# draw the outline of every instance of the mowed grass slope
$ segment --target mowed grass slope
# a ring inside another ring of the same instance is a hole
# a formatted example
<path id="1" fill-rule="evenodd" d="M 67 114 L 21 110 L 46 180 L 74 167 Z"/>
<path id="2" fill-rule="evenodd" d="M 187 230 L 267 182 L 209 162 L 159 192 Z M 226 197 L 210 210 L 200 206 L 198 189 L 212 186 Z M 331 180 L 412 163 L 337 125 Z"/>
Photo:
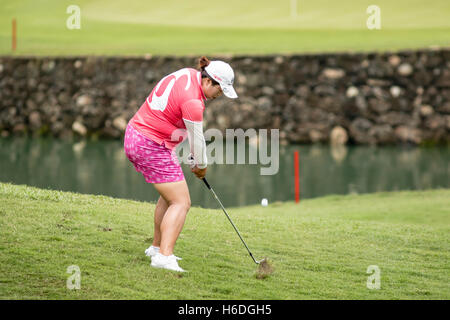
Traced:
<path id="1" fill-rule="evenodd" d="M 31 0 L 5 0 L 0 3 L 0 55 L 11 55 L 11 20 L 17 18 L 18 32 L 17 55 L 134 55 L 155 54 L 159 55 L 240 54 L 261 54 L 348 51 L 381 51 L 436 46 L 450 46 L 450 2 L 446 0 L 395 0 L 379 0 L 375 2 L 368 0 L 309 1 L 297 0 L 297 15 L 293 16 L 291 0 L 274 1 L 270 0 L 230 0 L 226 2 L 195 0 L 156 0 L 152 1 L 138 0 L 117 1 L 97 0 L 42 0 L 38 2 Z M 70 30 L 65 26 L 69 15 L 65 10 L 74 3 L 81 8 L 81 30 Z M 369 15 L 365 10 L 374 3 L 381 8 L 381 30 L 368 30 L 366 24 Z"/>
<path id="2" fill-rule="evenodd" d="M 191 208 L 185 227 L 177 243 L 175 254 L 184 258 L 179 264 L 189 272 L 181 275 L 169 271 L 151 268 L 144 251 L 151 243 L 154 204 L 112 198 L 46 190 L 0 183 L 0 299 L 446 299 L 450 299 L 449 272 L 450 190 L 383 193 L 365 195 L 333 196 L 303 201 L 298 205 L 292 203 L 272 203 L 268 207 L 254 206 L 229 209 L 229 213 L 257 258 L 269 257 L 276 271 L 272 275 L 262 280 L 255 278 L 256 267 L 221 210 Z M 67 267 L 77 264 L 81 271 L 81 290 L 68 290 L 65 285 L 68 278 Z M 367 289 L 367 267 L 375 264 L 381 271 L 381 290 Z"/>

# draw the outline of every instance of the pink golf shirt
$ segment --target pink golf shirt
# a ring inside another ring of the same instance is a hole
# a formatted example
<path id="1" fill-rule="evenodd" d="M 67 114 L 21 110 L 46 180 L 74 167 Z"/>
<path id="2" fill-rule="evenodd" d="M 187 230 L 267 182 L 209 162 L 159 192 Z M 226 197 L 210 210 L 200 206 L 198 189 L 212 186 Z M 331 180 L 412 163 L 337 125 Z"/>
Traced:
<path id="1" fill-rule="evenodd" d="M 160 145 L 164 145 L 171 150 L 175 148 L 187 135 L 185 131 L 180 134 L 178 130 L 173 138 L 172 135 L 176 129 L 186 129 L 183 119 L 191 121 L 200 122 L 203 120 L 203 113 L 205 106 L 203 100 L 206 100 L 201 85 L 201 73 L 195 69 L 189 68 L 184 68 L 166 76 L 160 81 L 134 116 L 129 123 L 142 134 Z"/>

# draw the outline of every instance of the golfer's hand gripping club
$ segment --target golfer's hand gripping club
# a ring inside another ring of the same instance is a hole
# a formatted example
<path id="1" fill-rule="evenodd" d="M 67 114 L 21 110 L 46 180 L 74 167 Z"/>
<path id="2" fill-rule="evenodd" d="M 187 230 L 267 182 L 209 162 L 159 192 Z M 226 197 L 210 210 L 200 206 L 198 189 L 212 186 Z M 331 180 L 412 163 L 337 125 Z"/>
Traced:
<path id="1" fill-rule="evenodd" d="M 196 176 L 196 177 L 200 179 L 204 178 L 204 177 L 206 173 L 206 167 L 202 169 L 198 168 L 195 163 L 195 162 L 194 158 L 192 154 L 193 153 L 189 154 L 187 161 L 190 167 L 192 173 L 193 172 Z"/>

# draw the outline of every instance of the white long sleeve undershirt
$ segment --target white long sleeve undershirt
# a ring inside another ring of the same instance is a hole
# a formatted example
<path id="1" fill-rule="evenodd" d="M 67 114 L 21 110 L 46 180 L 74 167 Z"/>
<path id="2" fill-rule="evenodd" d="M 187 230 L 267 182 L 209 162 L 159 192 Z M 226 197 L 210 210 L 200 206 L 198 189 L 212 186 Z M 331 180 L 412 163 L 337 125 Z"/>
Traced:
<path id="1" fill-rule="evenodd" d="M 188 136 L 190 147 L 190 151 L 194 158 L 194 163 L 198 168 L 202 169 L 207 167 L 206 142 L 203 133 L 203 121 L 194 121 L 188 120 L 183 118 L 188 134 Z"/>

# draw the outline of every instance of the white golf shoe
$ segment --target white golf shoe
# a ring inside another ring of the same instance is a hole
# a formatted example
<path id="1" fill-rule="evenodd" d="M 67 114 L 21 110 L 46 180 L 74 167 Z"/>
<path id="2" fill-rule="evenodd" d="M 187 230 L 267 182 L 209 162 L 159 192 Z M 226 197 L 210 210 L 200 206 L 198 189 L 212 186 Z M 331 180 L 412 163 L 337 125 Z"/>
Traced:
<path id="1" fill-rule="evenodd" d="M 158 252 L 153 256 L 152 257 L 151 266 L 157 268 L 161 268 L 174 271 L 181 272 L 185 272 L 178 264 L 176 257 L 174 255 L 166 256 Z"/>
<path id="2" fill-rule="evenodd" d="M 158 253 L 159 253 L 160 248 L 158 247 L 154 247 L 152 244 L 150 247 L 145 250 L 145 255 L 149 257 L 153 257 L 154 256 Z"/>
<path id="3" fill-rule="evenodd" d="M 160 248 L 158 247 L 156 247 L 152 245 L 150 247 L 145 250 L 145 252 L 146 256 L 151 257 L 151 258 L 155 256 L 158 252 L 159 254 Z M 182 260 L 182 258 L 175 256 L 176 260 Z"/>

